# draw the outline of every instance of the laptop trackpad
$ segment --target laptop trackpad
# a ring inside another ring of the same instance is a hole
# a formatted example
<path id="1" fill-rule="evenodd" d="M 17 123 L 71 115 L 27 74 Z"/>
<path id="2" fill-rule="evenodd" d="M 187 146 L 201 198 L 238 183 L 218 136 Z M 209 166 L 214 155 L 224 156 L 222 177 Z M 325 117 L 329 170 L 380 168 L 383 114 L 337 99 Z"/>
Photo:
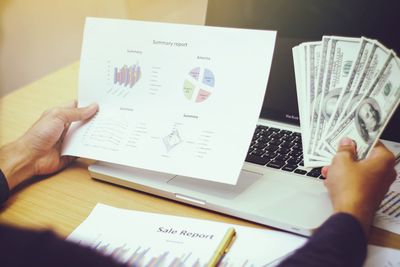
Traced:
<path id="1" fill-rule="evenodd" d="M 175 176 L 172 180 L 168 181 L 168 184 L 189 190 L 226 199 L 233 199 L 244 191 L 264 175 L 258 173 L 242 170 L 239 176 L 237 184 L 233 185 L 220 183 L 197 179 L 181 176 Z"/>

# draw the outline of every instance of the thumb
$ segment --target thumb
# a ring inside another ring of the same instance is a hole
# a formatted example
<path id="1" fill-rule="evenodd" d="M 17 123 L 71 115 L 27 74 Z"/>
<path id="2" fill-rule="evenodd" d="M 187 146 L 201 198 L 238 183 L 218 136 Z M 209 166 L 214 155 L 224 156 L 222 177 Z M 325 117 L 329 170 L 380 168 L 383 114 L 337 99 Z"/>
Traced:
<path id="1" fill-rule="evenodd" d="M 341 153 L 345 153 L 349 155 L 352 159 L 355 159 L 356 157 L 356 146 L 355 142 L 351 139 L 347 137 L 343 137 L 345 138 L 342 138 L 339 144 L 338 151 L 337 149 L 338 154 Z"/>
<path id="2" fill-rule="evenodd" d="M 63 119 L 66 123 L 71 123 L 69 122 L 84 120 L 88 119 L 94 115 L 98 110 L 98 105 L 94 103 L 86 107 L 76 108 L 63 108 L 61 112 Z"/>
<path id="3" fill-rule="evenodd" d="M 73 108 L 77 107 L 77 102 L 74 98 L 74 100 L 72 100 L 67 103 L 66 103 L 60 107 L 67 108 Z"/>

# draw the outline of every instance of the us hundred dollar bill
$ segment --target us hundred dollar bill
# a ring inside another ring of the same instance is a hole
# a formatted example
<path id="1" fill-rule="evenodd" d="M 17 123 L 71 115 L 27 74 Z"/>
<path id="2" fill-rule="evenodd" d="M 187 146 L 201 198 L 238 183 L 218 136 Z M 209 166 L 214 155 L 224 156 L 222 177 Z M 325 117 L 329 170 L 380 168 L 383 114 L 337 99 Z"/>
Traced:
<path id="1" fill-rule="evenodd" d="M 376 44 L 370 40 L 365 38 L 361 38 L 361 46 L 359 51 L 349 78 L 346 85 L 340 93 L 339 97 L 336 102 L 336 105 L 333 112 L 330 117 L 326 128 L 323 134 L 323 139 L 329 132 L 333 131 L 338 121 L 339 116 L 343 113 L 343 110 L 347 105 L 351 98 L 350 99 L 351 92 L 355 91 L 355 87 L 359 82 L 364 72 L 368 65 L 369 60 L 374 49 L 373 48 Z"/>
<path id="2" fill-rule="evenodd" d="M 362 97 L 381 72 L 384 65 L 387 61 L 390 56 L 391 51 L 378 42 L 374 40 L 373 41 L 374 44 L 372 48 L 372 52 L 358 82 L 354 84 L 347 95 L 344 96 L 345 101 L 342 104 L 341 110 L 338 117 L 334 123 L 336 123 L 336 126 L 340 124 L 341 120 L 345 117 L 351 109 L 359 103 Z"/>
<path id="3" fill-rule="evenodd" d="M 319 150 L 323 145 L 323 141 L 322 137 L 326 130 L 330 117 L 334 112 L 338 98 L 345 87 L 348 81 L 356 59 L 361 47 L 361 38 L 352 38 L 332 36 L 329 44 L 327 56 L 328 56 L 327 65 L 325 69 L 321 93 L 319 97 L 320 101 L 315 138 L 318 142 L 315 142 L 313 150 L 314 154 L 322 156 Z"/>
<path id="4" fill-rule="evenodd" d="M 317 160 L 322 160 L 324 159 L 313 154 L 313 149 L 315 146 L 316 138 L 316 134 L 318 123 L 318 115 L 320 103 L 320 98 L 322 91 L 323 85 L 323 81 L 326 65 L 329 42 L 330 42 L 331 38 L 330 36 L 323 36 L 321 44 L 321 52 L 320 59 L 318 65 L 317 75 L 315 83 L 315 87 L 314 90 L 309 90 L 310 102 L 310 124 L 308 138 L 309 136 L 308 147 L 306 152 L 310 158 Z"/>
<path id="5" fill-rule="evenodd" d="M 336 150 L 341 138 L 348 137 L 354 140 L 357 145 L 357 156 L 359 160 L 365 158 L 378 139 L 391 116 L 395 111 L 399 104 L 400 100 L 400 62 L 396 55 L 392 52 L 378 76 L 372 84 L 372 85 L 365 93 L 361 99 L 359 104 L 351 110 L 349 114 L 343 119 L 339 127 L 327 137 L 326 144 L 332 151 Z"/>
<path id="6" fill-rule="evenodd" d="M 307 67 L 307 74 L 306 78 L 308 87 L 306 92 L 307 98 L 307 103 L 305 106 L 305 115 L 308 119 L 308 124 L 305 132 L 307 133 L 303 141 L 304 146 L 303 150 L 304 160 L 304 165 L 308 167 L 313 167 L 323 165 L 326 160 L 323 158 L 317 157 L 309 153 L 310 149 L 309 147 L 310 143 L 308 142 L 310 137 L 311 131 L 311 118 L 313 110 L 313 106 L 312 105 L 315 101 L 316 92 L 316 88 L 318 84 L 318 76 L 320 68 L 321 59 L 322 51 L 322 44 L 321 40 L 316 42 L 311 42 L 307 43 L 308 50 Z"/>
<path id="7" fill-rule="evenodd" d="M 295 72 L 296 88 L 298 103 L 299 108 L 300 124 L 302 131 L 302 133 L 308 128 L 309 120 L 306 115 L 307 97 L 306 93 L 307 87 L 307 82 L 306 78 L 307 74 L 307 61 L 308 55 L 307 57 L 308 50 L 306 44 L 300 44 L 292 49 L 293 53 L 294 67 Z M 303 133 L 302 136 L 303 139 Z"/>
<path id="8" fill-rule="evenodd" d="M 308 146 L 310 123 L 310 99 L 314 99 L 314 91 L 316 80 L 316 76 L 318 72 L 318 65 L 320 58 L 321 42 L 306 42 L 308 43 L 303 43 L 293 48 L 293 55 L 296 85 L 300 119 L 300 125 L 302 134 L 302 138 L 304 161 L 305 166 L 313 165 L 321 165 L 322 163 L 318 162 L 314 159 L 311 159 L 309 154 L 305 153 L 308 151 Z"/>
<path id="9" fill-rule="evenodd" d="M 320 61 L 321 57 L 321 48 L 322 50 L 321 40 L 316 42 L 303 43 L 304 50 L 305 70 L 303 74 L 305 79 L 304 86 L 305 86 L 303 94 L 304 103 L 301 108 L 300 112 L 301 116 L 302 141 L 303 147 L 304 165 L 308 167 L 314 166 L 318 166 L 323 165 L 324 162 L 319 158 L 313 157 L 309 152 L 309 138 L 311 126 L 309 125 L 311 124 L 312 104 L 315 98 L 315 94 Z"/>

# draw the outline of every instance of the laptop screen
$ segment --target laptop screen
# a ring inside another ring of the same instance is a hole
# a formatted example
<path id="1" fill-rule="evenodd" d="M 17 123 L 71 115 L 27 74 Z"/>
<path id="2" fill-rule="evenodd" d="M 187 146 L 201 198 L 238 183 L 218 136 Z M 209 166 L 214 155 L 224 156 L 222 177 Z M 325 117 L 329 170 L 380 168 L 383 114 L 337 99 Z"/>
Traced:
<path id="1" fill-rule="evenodd" d="M 357 37 L 364 36 L 376 39 L 388 47 L 400 53 L 400 36 L 397 31 L 397 0 L 388 0 L 384 2 L 376 0 L 372 1 L 358 0 L 299 0 L 208 0 L 206 20 L 206 25 L 243 28 L 277 30 L 277 39 L 268 84 L 260 117 L 271 120 L 299 125 L 299 119 L 292 53 L 292 47 L 302 42 L 321 40 L 323 35 L 353 36 Z M 400 112 L 398 108 L 383 134 L 382 138 L 394 141 L 400 142 L 400 135 L 396 129 L 400 122 Z"/>

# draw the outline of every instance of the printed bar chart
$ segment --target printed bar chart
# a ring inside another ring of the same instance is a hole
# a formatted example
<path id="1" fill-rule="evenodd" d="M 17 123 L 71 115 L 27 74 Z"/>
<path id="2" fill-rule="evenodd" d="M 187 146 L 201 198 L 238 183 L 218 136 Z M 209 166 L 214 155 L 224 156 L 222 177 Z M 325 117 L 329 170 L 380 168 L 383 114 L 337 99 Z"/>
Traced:
<path id="1" fill-rule="evenodd" d="M 116 67 L 114 67 L 114 84 L 120 85 L 122 86 L 131 88 L 140 80 L 141 76 L 141 69 L 139 65 L 135 64 L 130 66 L 126 65 L 120 68 Z"/>
<path id="2" fill-rule="evenodd" d="M 205 266 L 205 264 L 201 263 L 200 259 L 193 259 L 193 255 L 191 252 L 185 253 L 179 256 L 174 255 L 171 251 L 158 252 L 154 251 L 151 247 L 147 247 L 139 246 L 134 248 L 132 247 L 130 248 L 125 242 L 123 245 L 119 246 L 113 248 L 111 244 L 101 240 L 89 247 L 105 255 L 110 256 L 116 260 L 125 264 L 128 266 L 132 266 L 138 267 L 142 266 L 151 267 L 159 267 L 163 266 L 167 267 L 190 266 L 196 267 Z"/>
<path id="3" fill-rule="evenodd" d="M 385 197 L 380 206 L 378 212 L 394 218 L 396 218 L 400 217 L 400 192 L 390 191 Z"/>

